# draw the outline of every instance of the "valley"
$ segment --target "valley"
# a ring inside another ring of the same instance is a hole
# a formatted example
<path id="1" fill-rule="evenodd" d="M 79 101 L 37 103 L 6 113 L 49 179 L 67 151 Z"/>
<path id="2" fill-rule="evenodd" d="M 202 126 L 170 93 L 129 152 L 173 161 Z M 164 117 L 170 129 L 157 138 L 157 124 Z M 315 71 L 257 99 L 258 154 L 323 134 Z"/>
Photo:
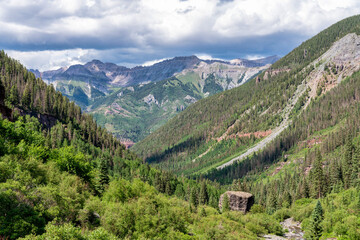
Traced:
<path id="1" fill-rule="evenodd" d="M 274 56 L 256 60 L 237 59 L 228 62 L 217 60 L 202 60 L 193 55 L 188 57 L 177 57 L 146 67 L 137 67 L 130 69 L 110 63 L 103 63 L 97 60 L 81 65 L 77 65 L 52 71 L 39 72 L 32 70 L 39 76 L 78 104 L 87 112 L 91 113 L 100 125 L 107 129 L 129 146 L 141 140 L 164 124 L 171 118 L 198 100 L 229 89 L 239 86 L 266 69 L 280 57 Z"/>
<path id="2" fill-rule="evenodd" d="M 31 240 L 58 239 L 90 240 L 99 239 L 313 239 L 360 239 L 360 14 L 337 22 L 305 41 L 281 58 L 275 56 L 255 59 L 207 60 L 192 56 L 161 60 L 156 63 L 130 68 L 96 60 L 48 71 L 29 70 L 4 50 L 0 52 L 0 239 L 18 239 Z M 216 5 L 220 10 L 232 2 Z"/>

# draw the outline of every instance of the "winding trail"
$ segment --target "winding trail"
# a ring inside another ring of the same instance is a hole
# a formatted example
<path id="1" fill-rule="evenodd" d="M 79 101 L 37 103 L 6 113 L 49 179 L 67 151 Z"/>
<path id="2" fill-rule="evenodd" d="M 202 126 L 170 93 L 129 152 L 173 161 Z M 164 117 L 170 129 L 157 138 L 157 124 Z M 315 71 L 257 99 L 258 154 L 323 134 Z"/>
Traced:
<path id="1" fill-rule="evenodd" d="M 305 78 L 302 83 L 298 86 L 293 96 L 292 97 L 288 102 L 282 113 L 283 120 L 280 125 L 273 130 L 271 134 L 247 150 L 246 152 L 239 156 L 234 158 L 227 162 L 217 167 L 218 170 L 230 165 L 237 161 L 240 161 L 253 154 L 254 153 L 263 149 L 282 132 L 288 127 L 291 122 L 289 119 L 289 116 L 296 103 L 306 90 L 307 88 L 307 82 Z"/>

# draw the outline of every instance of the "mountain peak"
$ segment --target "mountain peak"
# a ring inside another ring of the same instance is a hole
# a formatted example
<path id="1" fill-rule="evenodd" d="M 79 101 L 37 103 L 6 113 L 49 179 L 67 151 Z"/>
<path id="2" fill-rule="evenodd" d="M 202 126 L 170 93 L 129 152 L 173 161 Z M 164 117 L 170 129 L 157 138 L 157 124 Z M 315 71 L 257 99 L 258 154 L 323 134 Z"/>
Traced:
<path id="1" fill-rule="evenodd" d="M 197 56 L 193 55 L 189 55 L 191 56 L 179 56 L 175 57 L 172 59 L 170 60 L 200 60 Z"/>
<path id="2" fill-rule="evenodd" d="M 96 59 L 93 59 L 93 60 L 85 64 L 85 65 L 90 64 L 97 64 L 95 65 L 105 64 L 101 61 Z"/>

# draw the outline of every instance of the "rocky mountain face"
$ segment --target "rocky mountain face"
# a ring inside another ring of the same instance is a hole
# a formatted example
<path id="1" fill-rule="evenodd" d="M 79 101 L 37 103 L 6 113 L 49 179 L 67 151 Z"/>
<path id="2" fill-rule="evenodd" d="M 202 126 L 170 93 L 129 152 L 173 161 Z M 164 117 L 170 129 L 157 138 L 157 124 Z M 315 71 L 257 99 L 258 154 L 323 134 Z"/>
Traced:
<path id="1" fill-rule="evenodd" d="M 108 82 L 112 85 L 120 87 L 130 86 L 142 83 L 162 80 L 171 77 L 176 73 L 193 66 L 201 61 L 195 56 L 191 56 L 187 57 L 177 57 L 157 63 L 151 66 L 139 66 L 132 68 L 128 68 L 123 66 L 119 66 L 113 63 L 104 63 L 98 60 L 94 60 L 83 65 L 73 65 L 69 67 L 65 67 L 55 70 L 40 72 L 37 70 L 31 70 L 37 77 L 41 77 L 48 82 L 53 82 L 59 80 L 77 80 L 87 82 L 91 81 L 92 83 L 103 82 Z"/>
<path id="2" fill-rule="evenodd" d="M 274 55 L 275 56 L 271 56 L 263 58 L 252 60 L 244 59 L 238 58 L 240 59 L 234 59 L 229 61 L 229 63 L 236 65 L 238 65 L 248 67 L 258 67 L 263 66 L 269 64 L 275 63 L 279 58 L 278 56 Z"/>
<path id="3" fill-rule="evenodd" d="M 128 68 L 123 66 L 119 66 L 113 63 L 104 63 L 98 60 L 94 60 L 83 65 L 74 65 L 69 67 L 65 67 L 54 70 L 41 72 L 37 70 L 30 69 L 36 77 L 40 77 L 49 82 L 53 82 L 59 80 L 76 80 L 95 83 L 99 82 L 108 82 L 112 85 L 120 87 L 124 87 L 144 83 L 158 81 L 174 76 L 177 73 L 179 73 L 186 69 L 190 69 L 202 62 L 209 65 L 216 63 L 221 64 L 242 66 L 247 68 L 260 67 L 273 63 L 280 58 L 277 56 L 272 56 L 265 58 L 255 60 L 237 59 L 229 61 L 213 60 L 202 60 L 195 56 L 187 56 L 183 57 L 178 57 L 160 62 L 150 66 L 139 66 L 132 68 Z"/>
<path id="4" fill-rule="evenodd" d="M 244 83 L 254 76 L 267 69 L 270 65 L 258 67 L 248 67 L 219 62 L 210 62 L 200 61 L 196 65 L 185 69 L 170 78 L 160 81 L 152 82 L 145 84 L 139 84 L 123 88 L 95 102 L 89 110 L 101 125 L 110 129 L 119 137 L 125 140 L 129 140 L 136 142 L 142 139 L 157 129 L 178 113 L 182 111 L 192 104 L 203 98 L 238 86 Z"/>
<path id="5" fill-rule="evenodd" d="M 172 117 L 200 99 L 240 85 L 266 69 L 280 57 L 274 56 L 257 60 L 236 59 L 236 61 L 202 60 L 193 55 L 186 57 L 177 57 L 157 63 L 151 66 L 140 66 L 132 68 L 128 68 L 111 63 L 104 63 L 98 60 L 94 60 L 83 65 L 75 65 L 51 71 L 40 72 L 36 70 L 31 70 L 37 77 L 41 77 L 47 82 L 53 84 L 55 88 L 80 105 L 82 109 L 93 114 L 98 122 L 124 141 L 129 145 L 140 140 L 164 124 Z"/>

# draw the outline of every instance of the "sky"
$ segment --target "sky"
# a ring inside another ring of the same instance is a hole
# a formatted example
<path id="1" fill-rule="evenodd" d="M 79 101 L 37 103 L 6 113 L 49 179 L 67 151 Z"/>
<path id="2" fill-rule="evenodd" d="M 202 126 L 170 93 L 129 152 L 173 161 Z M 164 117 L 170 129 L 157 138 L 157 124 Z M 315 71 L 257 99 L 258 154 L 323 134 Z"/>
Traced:
<path id="1" fill-rule="evenodd" d="M 0 49 L 4 49 L 9 55 L 23 63 L 26 67 L 43 70 L 56 69 L 60 67 L 87 62 L 96 59 L 130 67 L 138 65 L 149 65 L 164 59 L 180 56 L 196 55 L 201 58 L 212 59 L 256 58 L 273 55 L 283 56 L 301 43 L 331 25 L 344 18 L 360 13 L 360 1 L 355 0 L 191 0 L 0 0 Z"/>

